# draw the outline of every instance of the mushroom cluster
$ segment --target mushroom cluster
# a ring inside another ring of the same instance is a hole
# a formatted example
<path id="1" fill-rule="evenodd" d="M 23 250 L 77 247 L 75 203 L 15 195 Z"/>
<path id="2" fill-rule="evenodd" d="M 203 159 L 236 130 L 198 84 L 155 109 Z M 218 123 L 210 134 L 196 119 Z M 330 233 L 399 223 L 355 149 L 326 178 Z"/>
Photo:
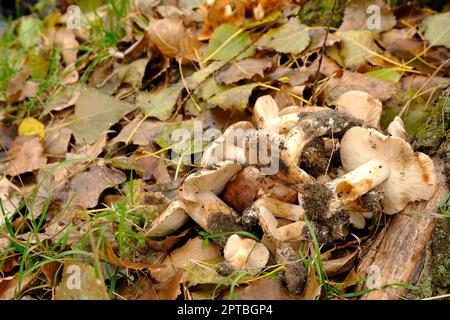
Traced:
<path id="1" fill-rule="evenodd" d="M 222 233 L 227 234 L 213 240 L 224 249 L 224 262 L 217 265 L 216 271 L 223 276 L 237 270 L 259 272 L 269 262 L 270 252 L 277 263 L 284 264 L 284 280 L 290 293 L 298 294 L 302 292 L 306 275 L 305 267 L 296 252 L 299 243 L 312 240 L 311 228 L 320 243 L 329 244 L 346 238 L 352 229 L 365 229 L 367 220 L 382 213 L 395 214 L 404 209 L 409 202 L 430 199 L 435 191 L 436 177 L 432 160 L 426 154 L 415 152 L 407 141 L 407 136 L 400 118 L 396 118 L 389 127 L 387 135 L 380 130 L 381 102 L 366 93 L 359 91 L 348 91 L 335 102 L 335 108 L 317 107 L 288 107 L 280 111 L 274 99 L 269 95 L 258 98 L 254 107 L 254 123 L 244 121 L 233 124 L 204 151 L 200 169 L 186 178 L 182 186 L 179 196 L 154 222 L 148 235 L 164 235 L 178 229 L 191 218 L 208 233 Z M 278 161 L 279 170 L 271 175 L 265 174 L 263 169 L 267 164 L 249 161 L 250 153 L 256 144 L 251 143 L 262 136 L 269 137 L 269 143 L 277 143 L 279 153 L 270 161 Z M 262 243 L 240 235 L 239 231 L 247 231 L 263 234 Z"/>

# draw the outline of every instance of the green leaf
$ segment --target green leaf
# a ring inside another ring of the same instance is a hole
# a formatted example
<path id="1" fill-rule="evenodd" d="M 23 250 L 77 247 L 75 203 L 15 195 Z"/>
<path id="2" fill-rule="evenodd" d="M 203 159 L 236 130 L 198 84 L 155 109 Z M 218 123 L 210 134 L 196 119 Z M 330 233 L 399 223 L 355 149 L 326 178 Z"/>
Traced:
<path id="1" fill-rule="evenodd" d="M 251 44 L 251 39 L 249 34 L 230 24 L 221 24 L 214 32 L 209 42 L 205 60 L 211 60 L 209 59 L 225 61 L 232 59 L 242 59 L 254 55 L 255 51 Z"/>
<path id="2" fill-rule="evenodd" d="M 398 83 L 401 77 L 400 73 L 394 70 L 390 69 L 376 69 L 378 70 L 373 70 L 366 73 L 365 74 L 382 80 L 389 81 L 394 83 Z"/>
<path id="3" fill-rule="evenodd" d="M 136 98 L 136 102 L 137 106 L 141 109 L 144 114 L 149 117 L 154 117 L 162 121 L 168 120 L 173 112 L 177 101 L 184 87 L 181 81 L 177 83 L 168 87 L 151 92 L 140 92 Z"/>
<path id="4" fill-rule="evenodd" d="M 300 53 L 308 46 L 310 39 L 307 26 L 301 24 L 298 18 L 290 18 L 287 23 L 275 29 L 272 29 L 265 34 L 257 43 L 257 47 L 261 49 L 269 48 L 281 53 L 291 53 L 296 54 Z"/>
<path id="5" fill-rule="evenodd" d="M 371 52 L 377 52 L 378 50 L 374 40 L 375 33 L 365 30 L 350 30 L 352 31 L 340 32 L 335 33 L 342 38 L 341 42 L 341 46 L 340 55 L 344 62 L 345 67 L 350 68 L 357 68 L 375 55 Z"/>
<path id="6" fill-rule="evenodd" d="M 439 46 L 441 45 L 450 48 L 450 35 L 449 26 L 450 16 L 450 12 L 446 12 L 448 13 L 437 14 L 429 17 L 424 20 L 421 25 L 421 30 L 424 34 L 424 36 L 429 43 L 433 46 Z"/>
<path id="7" fill-rule="evenodd" d="M 39 37 L 43 29 L 42 21 L 40 19 L 32 17 L 33 16 L 29 16 L 21 19 L 20 24 L 18 28 L 18 40 L 22 46 L 26 50 L 30 49 L 33 47 L 35 47 L 40 40 Z"/>
<path id="8" fill-rule="evenodd" d="M 209 102 L 210 104 L 215 105 L 225 110 L 238 110 L 242 111 L 246 108 L 248 104 L 248 100 L 253 90 L 259 84 L 255 83 L 254 83 L 244 85 L 235 87 L 218 94 L 210 99 Z"/>
<path id="9" fill-rule="evenodd" d="M 77 144 L 81 144 L 85 143 L 90 144 L 96 141 L 102 133 L 106 132 L 111 126 L 118 122 L 121 118 L 135 109 L 135 105 L 126 102 L 120 101 L 112 97 L 97 90 L 91 89 L 83 89 L 75 105 L 75 111 L 73 123 L 71 126 Z"/>

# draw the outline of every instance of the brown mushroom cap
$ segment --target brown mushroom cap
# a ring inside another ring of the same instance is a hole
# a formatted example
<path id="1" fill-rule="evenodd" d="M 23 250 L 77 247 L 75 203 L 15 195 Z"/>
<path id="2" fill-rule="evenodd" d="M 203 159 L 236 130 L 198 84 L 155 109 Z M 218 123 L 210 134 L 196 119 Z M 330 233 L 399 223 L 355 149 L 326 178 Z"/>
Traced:
<path id="1" fill-rule="evenodd" d="M 337 99 L 336 104 L 336 109 L 340 111 L 346 112 L 350 114 L 356 118 L 364 121 L 364 125 L 375 128 L 380 129 L 380 121 L 382 110 L 382 105 L 380 101 L 364 91 L 353 90 L 344 93 Z"/>
<path id="2" fill-rule="evenodd" d="M 409 202 L 420 200 L 429 200 L 434 193 L 436 185 L 436 176 L 432 160 L 426 155 L 422 153 L 415 153 L 409 144 L 401 138 L 385 136 L 376 130 L 354 127 L 347 131 L 341 141 L 340 155 L 343 167 L 348 173 L 339 179 L 345 181 L 336 186 L 337 191 L 346 191 L 350 195 L 364 184 L 363 189 L 369 190 L 379 185 L 384 194 L 384 213 L 393 214 L 404 209 Z M 361 173 L 354 174 L 351 181 L 347 181 L 345 177 L 356 170 Z M 369 166 L 369 162 L 373 163 L 378 162 L 377 166 Z M 380 176 L 374 178 L 370 175 Z"/>

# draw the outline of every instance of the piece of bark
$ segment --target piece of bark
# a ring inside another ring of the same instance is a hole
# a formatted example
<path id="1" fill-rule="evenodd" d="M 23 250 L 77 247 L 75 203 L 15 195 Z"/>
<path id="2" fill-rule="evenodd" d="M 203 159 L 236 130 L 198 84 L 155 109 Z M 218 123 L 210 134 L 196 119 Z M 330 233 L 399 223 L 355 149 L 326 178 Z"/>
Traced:
<path id="1" fill-rule="evenodd" d="M 436 192 L 430 200 L 412 203 L 401 212 L 396 215 L 377 237 L 367 253 L 361 259 L 357 267 L 356 278 L 367 277 L 371 266 L 376 266 L 380 268 L 380 286 L 391 284 L 414 284 L 421 272 L 426 247 L 430 241 L 438 218 L 437 212 L 439 204 L 445 195 L 449 192 L 445 182 L 445 177 L 442 172 L 443 162 L 437 157 L 433 158 L 437 176 L 437 185 Z M 390 285 L 381 289 L 375 290 L 363 295 L 360 299 L 369 300 L 379 300 L 400 299 L 406 292 L 406 288 L 394 285 Z M 355 291 L 365 290 L 365 283 L 360 283 Z"/>

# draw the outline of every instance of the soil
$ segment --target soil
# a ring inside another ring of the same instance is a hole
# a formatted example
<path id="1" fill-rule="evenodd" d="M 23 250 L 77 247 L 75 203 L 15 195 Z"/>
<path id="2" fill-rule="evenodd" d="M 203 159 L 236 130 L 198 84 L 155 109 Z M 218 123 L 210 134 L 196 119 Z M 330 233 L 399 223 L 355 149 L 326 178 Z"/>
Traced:
<path id="1" fill-rule="evenodd" d="M 293 249 L 289 247 L 285 247 L 277 250 L 277 259 L 278 263 L 286 265 L 284 270 L 282 274 L 284 283 L 285 283 L 289 293 L 297 295 L 301 294 L 304 288 L 306 282 L 307 276 L 307 272 L 305 267 L 303 263 Z"/>

